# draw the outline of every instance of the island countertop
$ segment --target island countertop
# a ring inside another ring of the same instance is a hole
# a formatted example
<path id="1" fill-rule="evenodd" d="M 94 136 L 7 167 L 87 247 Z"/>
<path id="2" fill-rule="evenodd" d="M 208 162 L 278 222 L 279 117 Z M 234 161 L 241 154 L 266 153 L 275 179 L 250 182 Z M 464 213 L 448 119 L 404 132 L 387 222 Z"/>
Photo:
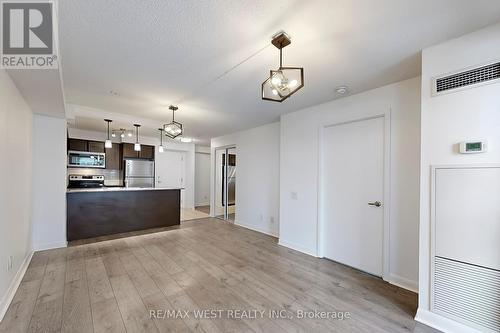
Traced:
<path id="1" fill-rule="evenodd" d="M 149 191 L 172 190 L 183 190 L 186 188 L 146 188 L 130 187 L 126 187 L 112 186 L 112 187 L 90 188 L 69 188 L 67 189 L 67 193 L 71 193 L 92 192 L 109 192 L 118 191 L 122 192 L 127 191 Z"/>

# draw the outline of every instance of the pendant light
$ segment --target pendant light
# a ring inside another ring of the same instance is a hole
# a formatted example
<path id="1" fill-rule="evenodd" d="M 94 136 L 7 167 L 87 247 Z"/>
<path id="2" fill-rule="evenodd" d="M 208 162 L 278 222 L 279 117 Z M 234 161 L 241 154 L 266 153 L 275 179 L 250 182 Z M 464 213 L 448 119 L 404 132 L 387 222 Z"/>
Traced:
<path id="1" fill-rule="evenodd" d="M 139 134 L 139 127 L 142 125 L 136 124 L 132 125 L 135 126 L 136 130 L 136 143 L 134 145 L 134 151 L 141 151 L 141 146 L 139 142 L 139 137 L 138 132 Z"/>
<path id="2" fill-rule="evenodd" d="M 107 140 L 105 140 L 105 148 L 107 149 L 112 148 L 112 143 L 110 139 L 110 123 L 113 121 L 109 119 L 104 119 L 105 122 L 107 122 Z"/>
<path id="3" fill-rule="evenodd" d="M 262 93 L 262 99 L 277 102 L 282 102 L 304 86 L 304 72 L 303 68 L 295 67 L 283 67 L 282 62 L 282 49 L 292 43 L 289 37 L 285 32 L 280 32 L 272 38 L 272 44 L 280 51 L 279 68 L 276 70 L 270 70 L 270 77 L 263 82 L 261 87 Z"/>
<path id="4" fill-rule="evenodd" d="M 163 141 L 162 142 L 163 138 L 163 133 L 164 129 L 162 128 L 158 129 L 160 132 L 160 146 L 158 147 L 159 153 L 163 153 L 164 152 Z"/>
<path id="5" fill-rule="evenodd" d="M 165 132 L 165 135 L 171 138 L 172 139 L 174 139 L 179 136 L 182 135 L 183 131 L 183 127 L 181 123 L 175 121 L 175 111 L 179 109 L 177 108 L 179 107 L 171 105 L 168 109 L 172 110 L 172 122 L 171 122 L 162 126 Z"/>

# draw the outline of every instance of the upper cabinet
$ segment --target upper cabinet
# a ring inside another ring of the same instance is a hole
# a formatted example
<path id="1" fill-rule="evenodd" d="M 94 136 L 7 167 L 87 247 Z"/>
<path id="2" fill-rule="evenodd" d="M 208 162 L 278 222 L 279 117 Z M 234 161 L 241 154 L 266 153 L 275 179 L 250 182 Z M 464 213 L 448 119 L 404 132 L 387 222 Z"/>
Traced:
<path id="1" fill-rule="evenodd" d="M 122 169 L 123 163 L 123 159 L 128 158 L 138 158 L 154 160 L 155 154 L 155 146 L 145 145 L 141 145 L 141 152 L 134 151 L 134 144 L 128 143 L 113 143 L 111 148 L 105 148 L 104 142 L 98 141 L 93 141 L 78 139 L 70 139 L 68 141 L 68 150 L 75 151 L 81 151 L 97 153 L 106 153 L 106 169 L 117 170 Z"/>
<path id="2" fill-rule="evenodd" d="M 138 156 L 138 152 L 134 150 L 134 144 L 126 143 L 122 143 L 122 152 L 123 158 L 137 158 Z"/>
<path id="3" fill-rule="evenodd" d="M 149 159 L 154 159 L 155 146 L 143 145 L 141 145 L 141 151 L 139 152 L 139 156 L 140 158 Z"/>
<path id="4" fill-rule="evenodd" d="M 99 153 L 104 153 L 105 151 L 104 142 L 95 141 L 91 141 L 80 139 L 74 139 L 70 138 L 69 140 L 68 138 L 68 150 L 77 151 L 81 151 Z"/>
<path id="5" fill-rule="evenodd" d="M 121 169 L 120 147 L 120 144 L 114 143 L 113 143 L 111 148 L 109 148 L 105 149 L 106 157 L 106 169 L 119 170 Z"/>
<path id="6" fill-rule="evenodd" d="M 100 153 L 105 153 L 105 149 L 104 142 L 92 141 L 88 141 L 88 150 L 89 152 Z"/>
<path id="7" fill-rule="evenodd" d="M 68 150 L 75 151 L 88 151 L 88 142 L 87 140 L 75 139 L 68 139 Z"/>
<path id="8" fill-rule="evenodd" d="M 134 150 L 134 144 L 126 143 L 122 143 L 122 154 L 123 158 L 135 158 L 150 159 L 154 159 L 154 156 L 155 146 L 145 145 L 141 145 L 141 151 L 138 152 Z"/>

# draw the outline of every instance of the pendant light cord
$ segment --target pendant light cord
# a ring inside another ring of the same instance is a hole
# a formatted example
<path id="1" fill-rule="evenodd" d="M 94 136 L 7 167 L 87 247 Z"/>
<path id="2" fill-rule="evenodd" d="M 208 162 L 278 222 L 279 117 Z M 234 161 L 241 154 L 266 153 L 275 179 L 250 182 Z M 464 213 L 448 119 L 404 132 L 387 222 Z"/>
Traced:
<path id="1" fill-rule="evenodd" d="M 259 49 L 231 67 L 213 79 L 204 84 L 203 84 L 190 93 L 183 96 L 177 100 L 173 102 L 174 105 L 179 104 L 189 99 L 193 95 L 197 96 L 200 94 L 197 94 L 199 91 L 213 84 L 234 70 L 242 65 L 262 52 L 272 44 L 266 44 L 265 46 Z"/>
<path id="2" fill-rule="evenodd" d="M 282 43 L 279 45 L 281 46 L 280 49 L 280 70 L 282 67 Z"/>

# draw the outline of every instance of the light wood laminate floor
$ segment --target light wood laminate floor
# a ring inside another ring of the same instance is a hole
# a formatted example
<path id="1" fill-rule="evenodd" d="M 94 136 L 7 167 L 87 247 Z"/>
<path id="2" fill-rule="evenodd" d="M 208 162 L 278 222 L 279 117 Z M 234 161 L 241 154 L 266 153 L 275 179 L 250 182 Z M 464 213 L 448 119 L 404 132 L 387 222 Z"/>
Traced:
<path id="1" fill-rule="evenodd" d="M 196 209 L 182 208 L 181 209 L 181 221 L 185 221 L 203 218 L 208 218 L 209 216 L 210 215 L 206 213 Z"/>
<path id="2" fill-rule="evenodd" d="M 0 327 L 1 332 L 200 332 L 435 332 L 429 328 L 416 323 L 412 318 L 416 310 L 417 298 L 415 294 L 388 284 L 379 279 L 328 260 L 314 258 L 280 246 L 274 238 L 215 219 L 205 219 L 182 223 L 180 228 L 160 232 L 104 241 L 35 253 L 21 284 Z M 297 318 L 298 311 L 316 311 L 349 312 L 351 318 L 342 320 L 312 318 L 304 319 Z M 188 317 L 181 311 L 176 319 L 151 318 L 150 310 L 186 310 Z M 196 318 L 193 311 L 197 309 L 221 310 L 222 318 Z M 245 310 L 240 317 L 258 310 L 264 311 L 263 317 L 235 319 L 236 313 L 226 310 Z M 286 318 L 270 320 L 269 309 L 275 314 Z"/>

